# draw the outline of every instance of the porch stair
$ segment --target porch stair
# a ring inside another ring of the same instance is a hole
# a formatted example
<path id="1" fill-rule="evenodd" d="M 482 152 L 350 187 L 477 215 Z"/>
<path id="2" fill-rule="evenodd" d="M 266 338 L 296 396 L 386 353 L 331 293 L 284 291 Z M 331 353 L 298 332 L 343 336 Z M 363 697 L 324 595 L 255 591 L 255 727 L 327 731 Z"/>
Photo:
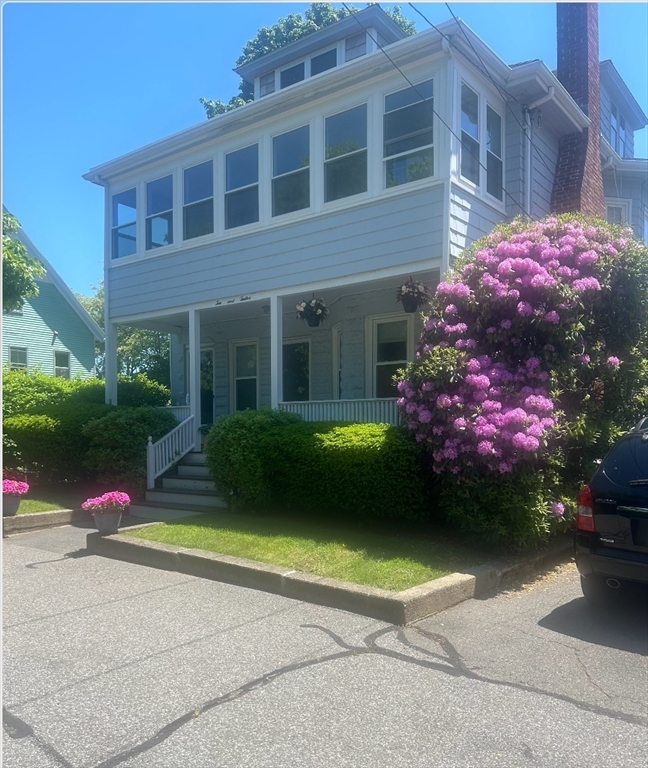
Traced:
<path id="1" fill-rule="evenodd" d="M 203 513 L 208 513 L 227 508 L 227 504 L 222 494 L 217 491 L 207 469 L 204 452 L 189 452 L 176 465 L 168 470 L 156 480 L 156 488 L 146 491 L 145 501 L 138 504 L 130 504 L 130 511 L 131 516 L 154 520 L 168 520 Z"/>

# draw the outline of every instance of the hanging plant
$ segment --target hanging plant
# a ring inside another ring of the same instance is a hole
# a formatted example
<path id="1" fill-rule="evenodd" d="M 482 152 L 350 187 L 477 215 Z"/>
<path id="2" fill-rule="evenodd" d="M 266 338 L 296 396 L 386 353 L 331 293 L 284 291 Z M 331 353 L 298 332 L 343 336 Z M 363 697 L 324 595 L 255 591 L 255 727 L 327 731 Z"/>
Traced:
<path id="1" fill-rule="evenodd" d="M 400 286 L 396 295 L 397 300 L 402 303 L 404 311 L 408 313 L 413 313 L 421 306 L 429 302 L 431 295 L 430 291 L 425 284 L 419 281 L 414 281 L 410 275 L 410 279 Z"/>
<path id="2" fill-rule="evenodd" d="M 317 327 L 329 315 L 329 310 L 322 298 L 315 298 L 313 293 L 313 298 L 310 300 L 302 300 L 296 305 L 297 315 L 298 319 L 306 320 L 310 327 Z"/>

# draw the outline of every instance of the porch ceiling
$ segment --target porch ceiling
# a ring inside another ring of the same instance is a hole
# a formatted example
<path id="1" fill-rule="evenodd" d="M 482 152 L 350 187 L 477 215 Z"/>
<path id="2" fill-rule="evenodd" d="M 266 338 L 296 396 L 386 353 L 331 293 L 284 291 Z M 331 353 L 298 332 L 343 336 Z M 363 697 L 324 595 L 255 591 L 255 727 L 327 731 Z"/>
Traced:
<path id="1" fill-rule="evenodd" d="M 230 305 L 226 301 L 220 305 L 200 309 L 201 324 L 224 322 L 239 321 L 269 317 L 270 309 L 270 300 L 267 296 L 262 298 L 253 297 L 247 301 L 234 300 Z M 318 298 L 323 298 L 329 307 L 344 297 L 382 290 L 393 290 L 395 308 L 396 304 L 395 295 L 399 285 L 411 275 L 405 275 L 379 279 L 342 286 L 336 286 L 315 292 Z M 188 328 L 188 311 L 165 313 L 157 317 L 130 321 L 124 324 L 129 326 L 168 333 L 180 333 Z M 283 295 L 283 315 L 287 316 L 295 313 L 295 306 L 299 300 L 311 298 L 312 292 L 301 291 Z M 430 270 L 411 273 L 413 279 L 422 281 L 431 287 L 435 286 L 439 278 L 438 268 Z"/>

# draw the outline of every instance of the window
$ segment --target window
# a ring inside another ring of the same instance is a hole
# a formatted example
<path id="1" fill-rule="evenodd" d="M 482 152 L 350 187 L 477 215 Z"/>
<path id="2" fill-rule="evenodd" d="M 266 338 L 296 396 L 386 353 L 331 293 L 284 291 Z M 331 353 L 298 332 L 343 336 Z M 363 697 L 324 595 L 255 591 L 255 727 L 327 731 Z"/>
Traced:
<path id="1" fill-rule="evenodd" d="M 187 240 L 214 232 L 213 178 L 213 161 L 209 161 L 184 170 L 183 201 L 183 239 Z"/>
<path id="2" fill-rule="evenodd" d="M 324 53 L 311 58 L 311 77 L 335 67 L 337 64 L 337 49 L 334 48 Z"/>
<path id="3" fill-rule="evenodd" d="M 280 88 L 282 89 L 301 81 L 305 79 L 305 66 L 303 62 L 280 72 Z"/>
<path id="4" fill-rule="evenodd" d="M 296 342 L 286 343 L 283 346 L 283 402 L 307 401 L 310 399 L 310 345 L 308 339 Z"/>
<path id="5" fill-rule="evenodd" d="M 66 379 L 70 379 L 70 353 L 66 351 L 55 351 L 54 356 L 54 372 L 56 377 L 61 377 Z"/>
<path id="6" fill-rule="evenodd" d="M 309 139 L 309 127 L 305 126 L 273 138 L 272 216 L 276 216 L 310 207 Z"/>
<path id="7" fill-rule="evenodd" d="M 489 106 L 487 106 L 486 146 L 487 150 L 486 166 L 487 168 L 487 193 L 500 200 L 503 200 L 503 174 L 502 151 L 502 117 Z"/>
<path id="8" fill-rule="evenodd" d="M 136 254 L 136 189 L 134 188 L 112 196 L 112 241 L 111 250 L 112 260 Z"/>
<path id="9" fill-rule="evenodd" d="M 254 144 L 248 147 L 226 155 L 225 229 L 242 226 L 259 220 L 258 177 L 258 145 Z"/>
<path id="10" fill-rule="evenodd" d="M 366 33 L 363 31 L 345 40 L 345 61 L 347 62 L 366 54 Z"/>
<path id="11" fill-rule="evenodd" d="M 146 250 L 162 247 L 173 243 L 173 176 L 170 175 L 146 184 L 147 199 L 146 242 Z"/>
<path id="12" fill-rule="evenodd" d="M 257 391 L 258 387 L 257 368 L 257 343 L 253 343 L 236 343 L 233 348 L 234 356 L 233 366 L 234 370 L 234 410 L 239 411 L 248 409 L 257 410 Z"/>
<path id="13" fill-rule="evenodd" d="M 325 128 L 325 203 L 367 191 L 367 106 L 364 104 L 326 119 Z"/>
<path id="14" fill-rule="evenodd" d="M 619 134 L 618 153 L 621 158 L 624 158 L 626 155 L 626 126 L 624 117 L 620 115 L 619 120 Z"/>
<path id="15" fill-rule="evenodd" d="M 273 71 L 260 77 L 260 96 L 262 97 L 270 94 L 275 91 L 275 72 Z"/>
<path id="16" fill-rule="evenodd" d="M 615 104 L 611 104 L 610 132 L 610 143 L 612 147 L 622 159 L 626 156 L 626 148 L 627 140 L 626 125 L 625 118 L 619 112 Z"/>
<path id="17" fill-rule="evenodd" d="M 612 224 L 621 224 L 629 222 L 629 207 L 627 201 L 614 200 L 616 201 L 610 202 L 606 201 L 606 220 Z"/>
<path id="18" fill-rule="evenodd" d="M 387 397 L 397 397 L 396 387 L 392 380 L 398 369 L 402 368 L 407 364 L 409 347 L 409 319 L 401 320 L 374 320 L 373 359 L 373 386 L 374 396 L 378 398 Z"/>
<path id="19" fill-rule="evenodd" d="M 10 367 L 12 370 L 25 369 L 27 368 L 27 348 L 23 347 L 16 347 L 10 346 Z"/>
<path id="20" fill-rule="evenodd" d="M 433 134 L 433 81 L 429 80 L 415 86 L 396 92 L 385 97 L 385 112 L 383 120 L 383 131 L 386 183 L 387 188 L 432 176 L 434 171 Z"/>
<path id="21" fill-rule="evenodd" d="M 465 84 L 462 84 L 461 93 L 461 176 L 478 185 L 479 181 L 479 156 L 480 152 L 479 141 L 479 96 Z"/>

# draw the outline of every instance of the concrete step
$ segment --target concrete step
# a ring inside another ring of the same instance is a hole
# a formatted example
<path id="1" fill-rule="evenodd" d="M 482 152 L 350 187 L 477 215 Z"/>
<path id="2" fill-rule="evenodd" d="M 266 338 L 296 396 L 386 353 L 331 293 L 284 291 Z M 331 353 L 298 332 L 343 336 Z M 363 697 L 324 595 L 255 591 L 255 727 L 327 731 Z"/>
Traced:
<path id="1" fill-rule="evenodd" d="M 162 477 L 162 488 L 166 490 L 197 490 L 216 491 L 214 481 L 207 477 L 185 476 L 177 477 Z"/>
<path id="2" fill-rule="evenodd" d="M 177 470 L 178 476 L 183 477 L 206 478 L 210 478 L 209 468 L 205 465 L 199 464 L 177 464 Z"/>
<path id="3" fill-rule="evenodd" d="M 214 509 L 227 507 L 226 501 L 219 495 L 213 491 L 183 490 L 175 490 L 155 489 L 146 491 L 146 501 L 150 503 L 155 503 L 160 502 L 166 504 L 171 504 L 181 507 L 184 505 L 210 508 Z"/>
<path id="4" fill-rule="evenodd" d="M 206 461 L 206 457 L 204 453 L 200 452 L 188 452 L 180 461 L 180 465 L 205 465 Z"/>

